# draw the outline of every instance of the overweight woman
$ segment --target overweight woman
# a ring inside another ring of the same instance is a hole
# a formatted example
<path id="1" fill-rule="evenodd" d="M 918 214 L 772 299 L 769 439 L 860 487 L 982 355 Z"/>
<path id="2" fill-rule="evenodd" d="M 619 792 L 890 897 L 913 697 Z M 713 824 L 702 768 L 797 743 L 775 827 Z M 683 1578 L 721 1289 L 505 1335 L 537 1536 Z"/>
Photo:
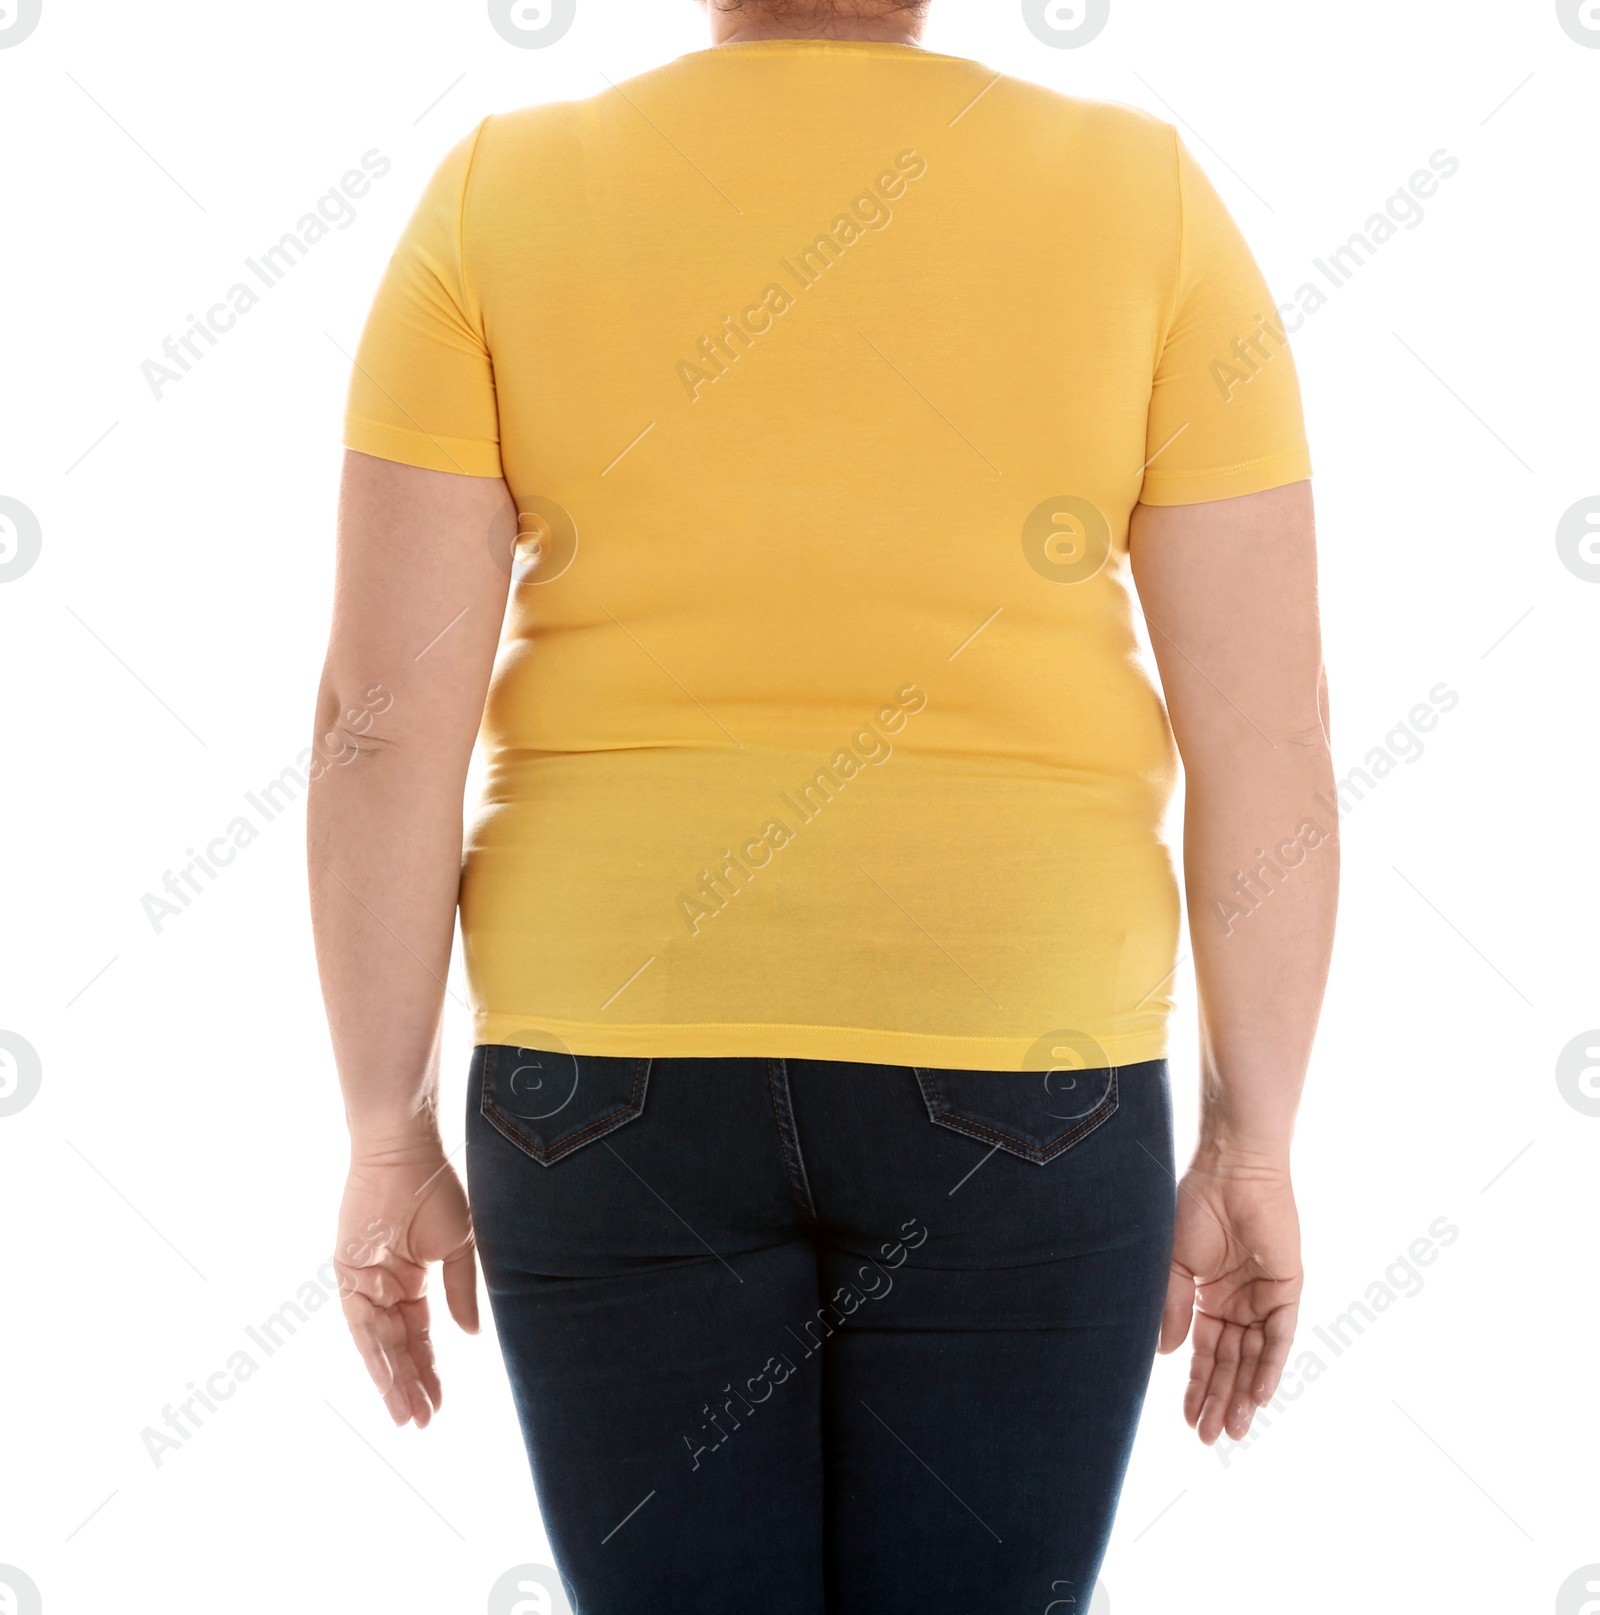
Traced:
<path id="1" fill-rule="evenodd" d="M 437 168 L 383 278 L 352 373 L 331 644 L 320 695 L 310 845 L 316 939 L 353 1148 L 338 1237 L 350 1329 L 395 1422 L 426 1425 L 440 1404 L 426 1284 L 437 1262 L 450 1315 L 473 1331 L 479 1257 L 556 1564 L 578 1615 L 910 1615 L 1087 1607 L 1156 1351 L 1193 1343 L 1184 1414 L 1203 1442 L 1244 1435 L 1286 1364 L 1302 1280 L 1288 1146 L 1330 956 L 1337 860 L 1305 435 L 1284 319 L 1219 197 L 1171 126 L 1134 109 L 1073 98 L 920 47 L 925 7 L 879 0 L 716 0 L 709 46 L 587 99 L 489 116 Z M 1166 1055 L 1181 907 L 1162 820 L 1183 762 L 1183 872 L 1200 1009 L 1201 1124 L 1186 1170 L 1174 1176 Z M 438 1117 L 441 1016 L 458 904 L 473 1022 L 463 1190 Z M 463 785 L 481 724 L 485 787 L 467 819 Z M 1136 608 L 1148 624 L 1160 693 L 1137 650 Z"/>

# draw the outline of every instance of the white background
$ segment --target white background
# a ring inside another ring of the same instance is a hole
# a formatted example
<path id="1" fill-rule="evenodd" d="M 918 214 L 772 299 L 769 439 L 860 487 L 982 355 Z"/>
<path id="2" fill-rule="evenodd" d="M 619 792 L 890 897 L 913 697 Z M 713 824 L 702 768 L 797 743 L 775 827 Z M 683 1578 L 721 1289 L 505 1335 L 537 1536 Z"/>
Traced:
<path id="1" fill-rule="evenodd" d="M 331 534 L 347 359 L 395 238 L 434 163 L 487 111 L 590 94 L 706 41 L 691 0 L 580 0 L 575 27 L 551 49 L 515 50 L 491 30 L 482 2 L 317 0 L 271 6 L 46 0 L 37 32 L 0 56 L 4 307 L 0 377 L 0 490 L 38 516 L 41 558 L 0 590 L 6 821 L 0 1024 L 39 1052 L 42 1088 L 0 1123 L 0 1220 L 6 1243 L 0 1393 L 0 1558 L 37 1582 L 45 1611 L 479 1610 L 508 1566 L 549 1559 L 494 1341 L 439 1329 L 446 1407 L 430 1431 L 392 1430 L 329 1304 L 158 1469 L 140 1438 L 311 1277 L 330 1248 L 344 1137 L 308 940 L 298 802 L 157 935 L 140 903 L 306 746 L 329 605 Z M 1159 1362 L 1103 1578 L 1114 1613 L 1497 1609 L 1578 1615 L 1561 1585 L 1600 1556 L 1595 1188 L 1600 1119 L 1562 1098 L 1556 1057 L 1600 1019 L 1594 812 L 1600 566 L 1574 576 L 1554 542 L 1562 512 L 1599 493 L 1596 298 L 1600 53 L 1567 37 L 1551 0 L 1286 4 L 1281 0 L 1113 0 L 1109 27 L 1079 50 L 1041 45 L 1011 0 L 936 0 L 928 45 L 1075 93 L 1137 104 L 1178 122 L 1286 299 L 1440 147 L 1461 170 L 1295 338 L 1316 467 L 1336 756 L 1343 775 L 1443 680 L 1460 703 L 1348 816 L 1340 946 L 1296 1148 L 1308 1272 L 1302 1342 L 1328 1365 L 1249 1447 L 1218 1455 L 1181 1422 L 1182 1358 Z M 139 369 L 373 147 L 395 166 L 334 232 L 157 403 Z M 1441 1216 L 1460 1238 L 1339 1357 L 1314 1337 Z M 446 1117 L 455 1128 L 471 1035 L 457 978 L 448 1010 Z M 1183 1149 L 1194 1124 L 1191 990 L 1185 985 L 1173 1066 Z"/>

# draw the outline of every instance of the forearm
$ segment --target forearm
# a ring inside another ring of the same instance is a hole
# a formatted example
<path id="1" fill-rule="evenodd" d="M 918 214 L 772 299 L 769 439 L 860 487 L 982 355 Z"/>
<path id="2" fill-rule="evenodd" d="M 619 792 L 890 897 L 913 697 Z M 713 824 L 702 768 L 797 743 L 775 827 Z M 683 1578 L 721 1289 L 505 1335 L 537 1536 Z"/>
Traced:
<path id="1" fill-rule="evenodd" d="M 1290 1139 L 1324 993 L 1332 947 L 1339 868 L 1338 830 L 1331 761 L 1324 733 L 1277 740 L 1232 741 L 1214 754 L 1189 757 L 1185 816 L 1185 869 L 1191 939 L 1200 1004 L 1202 1114 L 1197 1157 L 1276 1169 L 1286 1166 Z"/>
<path id="2" fill-rule="evenodd" d="M 437 1138 L 436 1115 L 439 1029 L 453 934 L 461 864 L 463 767 L 457 758 L 429 756 L 427 747 L 388 741 L 378 731 L 356 738 L 352 751 L 321 771 L 308 796 L 308 854 L 313 926 L 324 998 L 354 1153 L 378 1157 L 429 1147 Z"/>
<path id="3" fill-rule="evenodd" d="M 316 709 L 318 766 L 308 798 L 308 858 L 315 943 L 333 1044 L 354 1151 L 371 1160 L 436 1147 L 438 1041 L 461 870 L 463 792 L 506 604 L 510 565 L 485 539 L 516 533 L 516 509 L 502 480 L 427 471 L 352 452 L 346 454 L 342 479 L 333 623 Z"/>

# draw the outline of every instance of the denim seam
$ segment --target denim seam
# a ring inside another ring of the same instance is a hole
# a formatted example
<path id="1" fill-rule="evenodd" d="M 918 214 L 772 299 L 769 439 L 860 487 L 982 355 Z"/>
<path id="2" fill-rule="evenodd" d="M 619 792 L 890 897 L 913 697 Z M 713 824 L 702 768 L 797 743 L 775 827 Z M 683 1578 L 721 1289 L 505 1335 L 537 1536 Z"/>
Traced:
<path id="1" fill-rule="evenodd" d="M 783 1059 L 766 1058 L 770 1094 L 786 1170 L 794 1197 L 802 1212 L 814 1222 L 818 1220 L 794 1120 L 786 1063 Z"/>
<path id="2" fill-rule="evenodd" d="M 928 1102 L 931 1118 L 936 1124 L 998 1146 L 1034 1164 L 1047 1164 L 1108 1119 L 1117 1110 L 1119 1102 L 1117 1068 L 1112 1068 L 1106 1096 L 1095 1109 L 1076 1126 L 1043 1146 L 1035 1146 L 990 1124 L 953 1113 L 938 1088 L 928 1068 L 913 1068 Z"/>
<path id="3" fill-rule="evenodd" d="M 547 1167 L 579 1148 L 626 1124 L 641 1114 L 650 1061 L 642 1058 L 635 1060 L 631 1095 L 620 1106 L 582 1127 L 552 1148 L 539 1148 L 519 1129 L 511 1116 L 499 1108 L 490 1097 L 494 1062 L 500 1046 L 491 1044 L 485 1057 L 481 1110 L 486 1119 L 541 1166 Z"/>

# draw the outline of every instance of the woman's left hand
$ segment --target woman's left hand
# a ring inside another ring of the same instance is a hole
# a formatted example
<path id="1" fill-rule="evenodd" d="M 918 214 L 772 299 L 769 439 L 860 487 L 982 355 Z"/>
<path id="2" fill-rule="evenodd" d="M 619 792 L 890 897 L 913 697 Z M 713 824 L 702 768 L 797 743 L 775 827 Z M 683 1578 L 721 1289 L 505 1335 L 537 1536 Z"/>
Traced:
<path id="1" fill-rule="evenodd" d="M 478 1332 L 475 1244 L 467 1198 L 461 1181 L 437 1141 L 417 1148 L 353 1157 L 341 1207 L 335 1261 L 345 1317 L 358 1350 L 395 1423 L 426 1426 L 441 1404 L 441 1390 L 429 1334 L 428 1267 L 443 1262 L 445 1299 L 452 1318 L 468 1334 Z"/>

